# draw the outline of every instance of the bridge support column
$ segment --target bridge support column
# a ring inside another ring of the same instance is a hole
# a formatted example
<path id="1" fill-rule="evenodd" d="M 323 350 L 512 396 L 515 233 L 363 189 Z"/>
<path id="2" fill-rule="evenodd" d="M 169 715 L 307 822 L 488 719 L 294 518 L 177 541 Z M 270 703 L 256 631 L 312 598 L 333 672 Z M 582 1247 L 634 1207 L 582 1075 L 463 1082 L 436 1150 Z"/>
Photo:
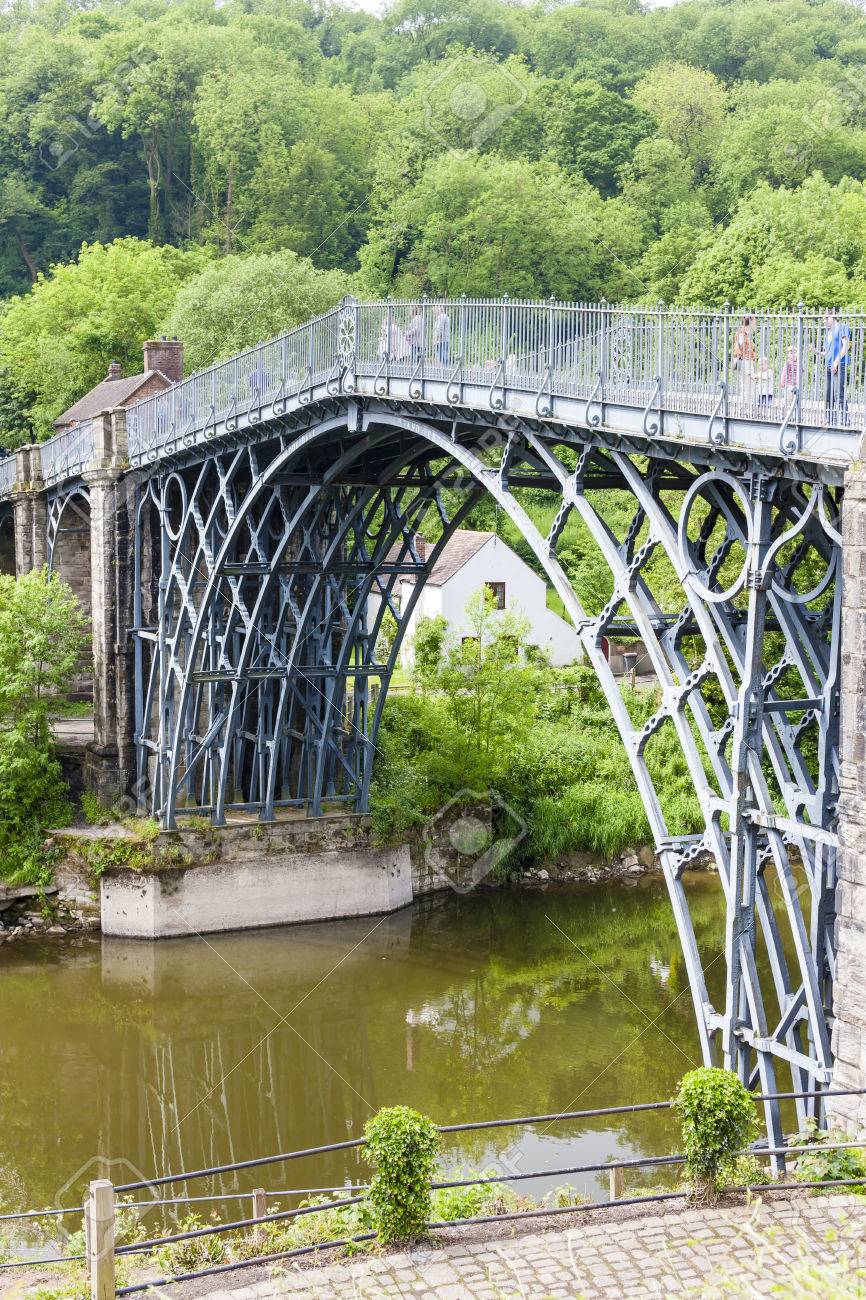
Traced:
<path id="1" fill-rule="evenodd" d="M 127 458 L 125 412 L 117 411 L 94 419 L 94 453 L 84 477 L 88 487 L 90 507 L 90 543 L 94 693 L 94 738 L 86 750 L 85 783 L 105 803 L 111 803 L 127 791 L 133 776 L 133 743 L 128 700 L 131 662 L 129 656 L 128 638 L 132 559 L 127 506 L 127 486 L 121 482 Z"/>
<path id="2" fill-rule="evenodd" d="M 16 575 L 20 577 L 47 563 L 48 524 L 47 497 L 42 480 L 40 448 L 34 444 L 20 448 L 16 453 L 16 490 L 13 495 Z"/>
<path id="3" fill-rule="evenodd" d="M 842 519 L 843 557 L 842 668 L 840 807 L 839 829 L 840 839 L 837 896 L 837 966 L 834 984 L 834 1088 L 866 1088 L 866 648 L 866 470 L 858 469 L 847 474 Z M 830 1104 L 833 1119 L 851 1132 L 866 1128 L 866 1095 L 838 1098 Z"/>

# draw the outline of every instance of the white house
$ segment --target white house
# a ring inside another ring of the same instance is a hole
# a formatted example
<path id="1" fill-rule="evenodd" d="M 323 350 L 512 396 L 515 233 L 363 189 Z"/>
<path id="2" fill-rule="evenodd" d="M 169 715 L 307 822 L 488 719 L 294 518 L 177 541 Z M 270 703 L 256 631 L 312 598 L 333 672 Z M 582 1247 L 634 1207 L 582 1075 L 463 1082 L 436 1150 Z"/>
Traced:
<path id="1" fill-rule="evenodd" d="M 412 662 L 412 643 L 418 619 L 444 615 L 453 636 L 471 635 L 465 613 L 468 600 L 482 587 L 489 586 L 500 609 L 522 614 L 530 623 L 529 640 L 545 651 L 553 664 L 568 664 L 582 657 L 579 639 L 573 626 L 548 607 L 546 602 L 547 584 L 503 541 L 492 532 L 456 530 L 435 563 L 412 613 L 401 649 L 401 661 L 405 667 Z M 415 582 L 414 576 L 403 576 L 397 582 L 394 593 L 404 609 Z M 415 539 L 419 555 L 423 555 L 429 544 L 419 537 Z M 375 595 L 371 600 L 371 619 L 379 599 Z"/>

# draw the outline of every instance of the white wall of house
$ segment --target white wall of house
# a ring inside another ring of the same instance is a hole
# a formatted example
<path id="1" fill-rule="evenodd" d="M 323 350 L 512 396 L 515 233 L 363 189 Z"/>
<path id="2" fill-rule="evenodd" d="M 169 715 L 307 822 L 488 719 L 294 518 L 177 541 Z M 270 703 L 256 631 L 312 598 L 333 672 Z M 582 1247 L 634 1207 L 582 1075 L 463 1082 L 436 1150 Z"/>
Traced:
<path id="1" fill-rule="evenodd" d="M 466 605 L 472 595 L 489 582 L 505 583 L 505 612 L 521 613 L 530 623 L 529 641 L 544 650 L 555 665 L 571 663 L 582 656 L 579 638 L 573 626 L 546 606 L 546 583 L 501 539 L 492 537 L 454 574 L 442 585 L 426 584 L 413 611 L 401 650 L 401 662 L 405 667 L 412 663 L 412 642 L 419 618 L 442 615 L 446 618 L 451 635 L 459 637 L 472 634 L 466 618 Z M 410 580 L 399 583 L 401 607 L 410 599 L 414 584 Z M 369 613 L 371 618 L 379 599 L 373 596 Z"/>

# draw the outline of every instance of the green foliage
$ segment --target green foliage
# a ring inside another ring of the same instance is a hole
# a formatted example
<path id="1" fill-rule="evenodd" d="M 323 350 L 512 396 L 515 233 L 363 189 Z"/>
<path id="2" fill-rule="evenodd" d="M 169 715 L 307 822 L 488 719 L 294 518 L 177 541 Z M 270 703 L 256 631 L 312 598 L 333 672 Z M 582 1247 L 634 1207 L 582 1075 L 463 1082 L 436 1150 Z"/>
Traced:
<path id="1" fill-rule="evenodd" d="M 370 1186 L 369 1198 L 372 1206 L 374 1223 L 380 1240 L 384 1243 L 408 1241 L 423 1233 L 431 1212 L 431 1183 L 441 1140 L 437 1126 L 428 1118 L 404 1105 L 381 1109 L 365 1126 L 362 1155 L 376 1170 Z"/>
<path id="2" fill-rule="evenodd" d="M 853 194 L 866 167 L 866 117 L 858 70 L 866 54 L 866 14 L 839 0 L 693 0 L 668 7 L 618 0 L 516 7 L 510 0 L 401 0 L 377 15 L 309 0 L 254 0 L 211 7 L 194 0 L 124 6 L 96 0 L 88 6 L 45 4 L 7 6 L 0 33 L 0 286 L 0 342 L 0 447 L 10 449 L 47 432 L 55 415 L 103 375 L 110 359 L 138 368 L 142 338 L 160 329 L 187 336 L 191 368 L 286 327 L 339 298 L 358 267 L 364 290 L 532 295 L 784 303 L 864 300 L 863 240 Z M 800 197 L 815 177 L 834 191 L 838 223 L 817 219 Z M 178 290 L 214 256 L 224 259 L 204 281 L 175 307 Z M 767 212 L 763 189 L 783 195 L 789 219 Z"/>
<path id="3" fill-rule="evenodd" d="M 447 631 L 447 620 L 441 615 L 435 616 L 423 616 L 418 619 L 412 647 L 413 655 L 413 677 L 423 687 L 433 688 L 437 682 Z"/>
<path id="4" fill-rule="evenodd" d="M 723 1161 L 719 1170 L 718 1182 L 720 1187 L 746 1187 L 768 1183 L 773 1181 L 773 1176 L 767 1164 L 750 1154 L 740 1154 L 729 1160 Z"/>
<path id="5" fill-rule="evenodd" d="M 153 1253 L 153 1262 L 160 1271 L 168 1275 L 193 1271 L 226 1261 L 229 1257 L 229 1250 L 226 1238 L 223 1234 L 215 1233 L 210 1235 L 190 1239 L 165 1245 Z M 214 1212 L 209 1223 L 194 1213 L 181 1219 L 176 1227 L 178 1232 L 194 1231 L 219 1222 L 218 1215 Z"/>
<path id="6" fill-rule="evenodd" d="M 163 869 L 191 865 L 193 858 L 181 845 L 169 841 L 164 843 L 159 841 L 159 826 L 151 819 L 130 819 L 123 825 L 130 832 L 127 836 L 103 835 L 91 839 L 77 836 L 66 839 L 65 846 L 67 852 L 81 859 L 94 886 L 106 872 L 127 869 L 140 872 L 157 872 Z"/>
<path id="7" fill-rule="evenodd" d="M 71 590 L 55 575 L 39 569 L 19 579 L 0 574 L 0 876 L 14 884 L 48 884 L 52 870 L 51 855 L 43 848 L 44 828 L 65 825 L 73 816 L 58 761 L 54 755 L 48 718 L 50 709 L 65 688 L 83 647 L 84 617 Z"/>
<path id="8" fill-rule="evenodd" d="M 20 579 L 0 574 L 0 726 L 22 729 L 37 747 L 48 739 L 48 713 L 55 699 L 62 694 L 83 649 L 85 618 L 71 589 L 55 574 L 44 569 L 33 571 Z"/>
<path id="9" fill-rule="evenodd" d="M 12 300 L 0 320 L 0 364 L 13 394 L 20 395 L 23 410 L 31 399 L 28 416 L 40 437 L 53 433 L 51 421 L 105 375 L 110 361 L 119 361 L 127 373 L 139 373 L 142 368 L 142 341 L 154 334 L 172 306 L 180 283 L 203 263 L 202 251 L 182 252 L 170 247 L 155 248 L 130 236 L 107 244 L 84 244 L 76 261 L 65 265 L 55 264 L 37 279 L 30 292 Z"/>
<path id="10" fill-rule="evenodd" d="M 340 1240 L 371 1231 L 374 1225 L 371 1207 L 366 1199 L 357 1204 L 334 1207 L 334 1202 L 354 1198 L 352 1193 L 338 1192 L 304 1198 L 297 1202 L 297 1208 L 321 1206 L 321 1210 L 291 1219 L 264 1225 L 261 1238 L 251 1235 L 232 1246 L 232 1253 L 235 1258 L 251 1258 L 264 1254 L 275 1253 L 334 1240 Z"/>
<path id="11" fill-rule="evenodd" d="M 479 753 L 486 754 L 522 731 L 527 709 L 531 704 L 538 674 L 536 668 L 520 655 L 520 648 L 527 640 L 530 625 L 525 618 L 508 610 L 499 615 L 491 592 L 485 587 L 469 597 L 465 612 L 466 634 L 458 641 L 446 645 L 444 656 L 440 663 L 437 684 L 445 696 L 453 719 Z"/>
<path id="12" fill-rule="evenodd" d="M 612 200 L 606 202 L 581 178 L 569 179 L 552 162 L 503 159 L 469 150 L 444 153 L 430 162 L 414 187 L 398 192 L 374 224 L 361 258 L 361 285 L 374 292 L 416 293 L 423 290 L 438 295 L 497 295 L 507 281 L 510 293 L 518 296 L 598 299 L 606 288 L 614 296 L 633 290 L 627 268 L 642 246 L 641 220 L 635 211 Z"/>
<path id="13" fill-rule="evenodd" d="M 312 263 L 290 251 L 278 253 L 228 257 L 209 266 L 179 291 L 164 332 L 184 339 L 186 367 L 195 370 L 270 337 L 334 306 L 346 291 L 347 281 L 341 273 L 318 271 Z"/>
<path id="14" fill-rule="evenodd" d="M 856 1179 L 863 1175 L 865 1183 L 844 1188 L 827 1188 L 828 1194 L 843 1191 L 866 1195 L 866 1159 L 862 1150 L 842 1147 L 838 1150 L 827 1150 L 828 1146 L 846 1142 L 846 1134 L 839 1129 L 820 1130 L 812 1120 L 805 1128 L 789 1141 L 792 1146 L 810 1146 L 811 1150 L 798 1154 L 793 1167 L 793 1176 L 797 1181 L 810 1182 Z"/>
<path id="15" fill-rule="evenodd" d="M 701 250 L 680 285 L 680 301 L 713 304 L 759 301 L 769 306 L 794 304 L 798 298 L 813 307 L 823 303 L 854 304 L 866 299 L 866 268 L 863 263 L 863 250 L 866 239 L 866 190 L 860 181 L 845 180 L 833 185 L 817 172 L 796 189 L 781 187 L 774 189 L 764 181 L 740 202 L 729 225 Z"/>
<path id="16" fill-rule="evenodd" d="M 513 1212 L 529 1204 L 504 1182 L 498 1181 L 464 1187 L 445 1188 L 434 1190 L 431 1200 L 431 1220 L 436 1221 L 446 1221 Z M 446 1179 L 456 1181 L 478 1177 L 491 1177 L 496 1173 L 496 1169 L 470 1170 L 456 1168 L 448 1172 Z"/>
<path id="17" fill-rule="evenodd" d="M 590 851 L 604 858 L 652 838 L 645 810 L 627 758 L 592 668 L 585 665 L 553 670 L 542 656 L 529 654 L 526 625 L 505 615 L 495 618 L 487 600 L 478 595 L 473 603 L 476 636 L 463 645 L 447 637 L 444 619 L 420 620 L 414 644 L 414 678 L 421 692 L 390 697 L 383 714 L 371 798 L 374 826 L 382 839 L 410 835 L 455 796 L 468 789 L 496 791 L 509 812 L 526 823 L 527 833 L 502 869 L 511 874 L 522 862 L 555 861 L 575 851 Z M 688 834 L 702 826 L 700 809 L 680 745 L 673 728 L 665 726 L 655 735 L 645 751 L 671 833 Z M 623 700 L 636 726 L 654 714 L 660 700 L 655 690 L 633 691 L 624 686 Z"/>
<path id="18" fill-rule="evenodd" d="M 80 797 L 80 805 L 83 816 L 88 825 L 95 826 L 106 820 L 106 814 L 101 806 L 97 797 L 92 791 L 84 790 Z"/>
<path id="19" fill-rule="evenodd" d="M 711 1195 L 717 1190 L 723 1167 L 735 1158 L 757 1130 L 757 1117 L 754 1099 L 745 1086 L 733 1072 L 710 1067 L 702 1067 L 683 1075 L 673 1103 L 682 1120 L 682 1135 L 686 1158 L 686 1171 L 695 1189 Z"/>

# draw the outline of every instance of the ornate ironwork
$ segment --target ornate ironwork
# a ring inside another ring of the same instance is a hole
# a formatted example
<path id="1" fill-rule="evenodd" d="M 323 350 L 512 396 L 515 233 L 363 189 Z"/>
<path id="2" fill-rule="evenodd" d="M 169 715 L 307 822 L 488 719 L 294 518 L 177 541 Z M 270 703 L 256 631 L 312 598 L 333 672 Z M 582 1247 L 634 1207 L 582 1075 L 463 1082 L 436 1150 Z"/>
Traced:
<path id="1" fill-rule="evenodd" d="M 463 301 L 443 304 L 452 323 L 459 321 L 459 364 L 436 355 L 432 337 L 401 341 L 411 318 L 430 328 L 427 304 L 349 304 L 129 409 L 130 460 L 144 469 L 136 513 L 136 732 L 141 802 L 170 828 L 185 811 L 207 812 L 217 825 L 239 809 L 269 821 L 285 808 L 367 807 L 382 709 L 409 619 L 437 554 L 483 494 L 490 494 L 528 545 L 573 622 L 624 743 L 664 871 L 684 956 L 705 1060 L 721 1058 L 769 1094 L 782 1068 L 800 1092 L 825 1088 L 832 1071 L 826 1009 L 831 1005 L 838 770 L 840 609 L 839 516 L 844 468 L 857 454 L 860 433 L 825 406 L 820 317 L 776 312 L 755 318 L 760 355 L 799 360 L 797 393 L 777 402 L 726 387 L 732 314 L 568 304 Z M 725 903 L 724 1000 L 714 1005 L 705 971 L 720 954 L 699 951 L 683 872 L 707 855 L 713 857 Z M 658 685 L 659 703 L 648 722 L 635 723 L 603 650 L 611 635 L 641 639 Z M 698 837 L 683 833 L 654 774 L 653 751 L 664 732 L 677 741 L 705 823 Z M 584 607 L 558 551 L 575 518 L 609 570 L 611 595 L 601 609 Z M 854 318 L 846 420 L 862 424 L 866 329 Z M 550 494 L 552 526 L 542 536 L 521 502 L 525 487 Z M 611 492 L 632 504 L 631 524 L 617 533 L 608 507 Z M 414 540 L 423 525 L 438 542 L 421 556 Z M 380 634 L 388 611 L 398 627 L 390 649 Z M 779 1109 L 770 1107 L 770 1137 L 781 1146 Z M 801 1118 L 821 1102 L 802 1099 Z"/>

